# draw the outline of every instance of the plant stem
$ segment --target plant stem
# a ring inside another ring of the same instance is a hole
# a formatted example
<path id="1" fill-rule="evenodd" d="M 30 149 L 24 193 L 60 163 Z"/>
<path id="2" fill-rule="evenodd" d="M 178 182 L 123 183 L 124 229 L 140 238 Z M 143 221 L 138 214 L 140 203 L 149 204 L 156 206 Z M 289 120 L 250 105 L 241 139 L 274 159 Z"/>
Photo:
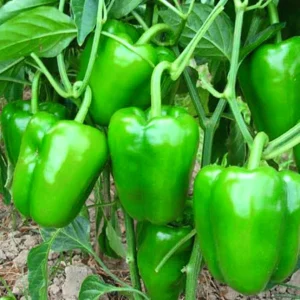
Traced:
<path id="1" fill-rule="evenodd" d="M 133 288 L 138 289 L 136 290 L 141 290 L 141 285 L 138 267 L 137 265 L 137 261 L 136 242 L 135 233 L 133 219 L 123 210 L 125 221 L 126 232 L 127 250 L 126 262 L 128 263 L 130 272 L 131 281 Z M 139 295 L 134 295 L 136 300 L 140 299 Z"/>
<path id="2" fill-rule="evenodd" d="M 236 98 L 236 93 L 235 89 L 239 62 L 239 56 L 240 50 L 242 29 L 244 13 L 245 7 L 240 7 L 236 6 L 236 17 L 235 24 L 233 45 L 232 54 L 230 62 L 231 63 L 229 72 L 228 77 L 228 82 L 226 87 L 224 91 L 224 96 L 228 101 L 233 114 L 235 119 L 242 134 L 245 140 L 249 147 L 252 147 L 253 139 L 244 121 L 240 111 L 238 105 Z"/>
<path id="3" fill-rule="evenodd" d="M 270 142 L 267 146 L 263 153 L 263 158 L 266 159 L 271 159 L 285 152 L 294 147 L 300 143 L 300 123 L 298 123 L 298 124 L 282 135 Z"/>
<path id="4" fill-rule="evenodd" d="M 250 154 L 249 160 L 247 165 L 247 169 L 251 170 L 256 168 L 259 166 L 262 156 L 263 150 L 266 144 L 268 143 L 269 139 L 267 135 L 263 132 L 259 132 L 256 136 L 254 140 L 252 148 Z"/>
<path id="5" fill-rule="evenodd" d="M 143 29 L 145 31 L 149 29 L 148 25 L 146 23 L 143 19 L 136 11 L 132 11 L 131 13 L 141 26 Z"/>
<path id="6" fill-rule="evenodd" d="M 63 52 L 57 56 L 57 61 L 59 72 L 61 79 L 62 82 L 67 92 L 71 92 L 72 90 L 72 85 L 68 77 L 65 64 Z M 65 4 L 65 0 L 60 0 L 59 5 L 59 11 L 63 12 L 64 10 Z"/>
<path id="7" fill-rule="evenodd" d="M 172 63 L 171 70 L 171 77 L 174 81 L 177 80 L 184 70 L 185 68 L 189 63 L 191 57 L 200 40 L 202 39 L 205 34 L 216 18 L 224 9 L 224 5 L 229 1 L 227 0 L 220 0 L 219 2 L 207 18 L 199 30 L 191 41 L 177 59 Z"/>
<path id="8" fill-rule="evenodd" d="M 103 21 L 103 15 L 106 9 L 105 5 L 104 0 L 99 0 L 97 18 L 95 33 L 94 35 L 92 47 L 88 64 L 84 78 L 82 82 L 82 85 L 78 91 L 76 98 L 80 97 L 86 88 L 89 82 L 90 77 L 92 73 L 93 67 L 96 60 L 98 48 L 99 47 L 100 37 L 102 29 Z"/>
<path id="9" fill-rule="evenodd" d="M 197 286 L 198 276 L 201 268 L 202 260 L 202 255 L 200 251 L 200 248 L 198 238 L 196 237 L 195 239 L 193 248 L 190 260 L 187 266 L 186 267 L 187 278 L 186 283 L 186 289 L 185 300 L 195 300 L 196 298 L 197 290 Z"/>
<path id="10" fill-rule="evenodd" d="M 268 11 L 270 23 L 271 24 L 279 23 L 279 17 L 277 8 L 274 2 L 272 1 L 271 1 L 268 6 Z M 278 43 L 282 41 L 282 38 L 281 31 L 278 31 L 276 34 L 276 40 L 275 38 L 276 43 Z"/>
<path id="11" fill-rule="evenodd" d="M 199 123 L 201 128 L 204 130 L 206 125 L 207 119 L 204 107 L 203 106 L 197 89 L 193 83 L 190 75 L 188 72 L 188 70 L 184 70 L 183 75 L 188 88 L 189 93 L 191 97 L 193 104 L 199 118 Z"/>
<path id="12" fill-rule="evenodd" d="M 170 70 L 171 63 L 169 62 L 163 61 L 156 66 L 153 72 L 151 79 L 151 118 L 162 115 L 161 114 L 161 79 L 162 75 L 165 70 Z"/>
<path id="13" fill-rule="evenodd" d="M 184 18 L 185 16 L 184 14 L 175 7 L 172 5 L 166 0 L 159 0 L 159 2 L 166 6 L 168 8 L 176 14 L 181 18 Z"/>
<path id="14" fill-rule="evenodd" d="M 77 114 L 74 120 L 77 122 L 82 123 L 83 123 L 87 114 L 90 104 L 91 104 L 92 94 L 91 90 L 89 86 L 87 86 L 86 89 L 83 101 Z"/>
<path id="15" fill-rule="evenodd" d="M 153 38 L 159 33 L 168 31 L 173 32 L 172 28 L 168 25 L 163 23 L 159 23 L 159 24 L 154 25 L 142 34 L 142 35 L 136 43 L 136 45 L 142 45 L 150 42 L 152 38 Z"/>
<path id="16" fill-rule="evenodd" d="M 183 238 L 172 248 L 170 250 L 163 258 L 160 262 L 155 269 L 155 271 L 157 274 L 164 265 L 177 250 L 190 239 L 195 236 L 196 232 L 196 231 L 194 228 L 192 231 Z"/>
<path id="17" fill-rule="evenodd" d="M 31 113 L 34 114 L 38 111 L 38 103 L 39 85 L 41 73 L 40 71 L 36 71 L 36 72 L 33 79 L 32 88 L 31 105 Z"/>
<path id="18" fill-rule="evenodd" d="M 198 238 L 195 238 L 194 244 L 190 260 L 187 266 L 186 294 L 186 300 L 192 300 L 196 299 L 197 284 L 198 280 L 198 276 L 201 270 L 202 258 Z M 203 152 L 201 166 L 203 167 L 211 163 L 211 153 L 213 141 L 214 134 L 218 124 L 221 116 L 227 104 L 225 100 L 221 99 L 218 104 L 217 107 L 212 116 L 206 123 L 204 135 L 204 139 Z"/>
<path id="19" fill-rule="evenodd" d="M 40 59 L 35 53 L 31 53 L 31 56 L 37 64 L 41 71 L 45 76 L 48 80 L 54 89 L 61 97 L 66 98 L 71 97 L 72 95 L 64 90 L 56 81 L 43 63 Z"/>

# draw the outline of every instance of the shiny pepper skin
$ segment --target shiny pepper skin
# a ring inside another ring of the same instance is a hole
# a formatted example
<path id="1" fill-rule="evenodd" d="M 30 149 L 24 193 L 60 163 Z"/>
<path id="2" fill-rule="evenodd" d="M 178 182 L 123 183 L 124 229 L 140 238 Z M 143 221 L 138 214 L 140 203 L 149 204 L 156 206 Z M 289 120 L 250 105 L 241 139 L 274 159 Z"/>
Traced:
<path id="1" fill-rule="evenodd" d="M 124 208 L 131 217 L 140 221 L 148 221 L 155 224 L 166 224 L 175 220 L 183 213 L 189 185 L 189 181 L 197 152 L 199 139 L 199 131 L 197 123 L 183 108 L 166 106 L 162 108 L 162 115 L 151 119 L 148 113 L 136 108 L 124 108 L 113 115 L 108 131 L 108 139 L 112 162 L 113 174 L 119 198 Z"/>
<path id="2" fill-rule="evenodd" d="M 1 122 L 2 126 L 3 138 L 5 145 L 7 154 L 10 161 L 15 167 L 19 154 L 22 138 L 26 128 L 29 122 L 33 115 L 31 112 L 31 106 L 30 101 L 25 101 L 21 100 L 8 103 L 3 109 L 1 116 Z M 67 112 L 66 108 L 62 105 L 58 103 L 48 102 L 43 102 L 39 104 L 38 109 L 41 111 L 45 111 L 52 114 L 60 119 L 67 119 Z"/>
<path id="3" fill-rule="evenodd" d="M 300 240 L 300 178 L 299 174 L 289 171 L 276 172 L 272 167 L 262 167 L 252 170 L 235 167 L 224 168 L 216 165 L 212 165 L 203 168 L 198 174 L 195 180 L 194 191 L 194 212 L 196 229 L 199 239 L 201 251 L 208 268 L 213 276 L 218 280 L 227 284 L 239 292 L 248 295 L 256 294 L 264 290 L 269 283 L 279 283 L 285 280 L 294 270 L 298 260 Z"/>
<path id="4" fill-rule="evenodd" d="M 139 37 L 139 33 L 136 28 L 128 24 L 115 20 L 108 20 L 103 27 L 103 31 L 113 34 L 125 42 L 130 44 L 131 50 L 112 38 L 102 35 L 96 59 L 89 82 L 93 95 L 93 99 L 90 108 L 90 113 L 94 121 L 100 125 L 108 125 L 111 117 L 118 109 L 131 106 L 137 106 L 144 109 L 150 107 L 150 82 L 152 73 L 155 66 L 161 61 L 174 61 L 176 57 L 174 53 L 169 49 L 164 47 L 156 47 L 149 43 L 143 44 L 136 44 Z M 83 78 L 87 67 L 91 51 L 93 38 L 91 37 L 88 41 L 86 46 L 81 56 L 80 66 L 79 79 Z M 170 91 L 170 87 L 174 83 L 166 77 L 163 81 L 163 99 Z"/>
<path id="5" fill-rule="evenodd" d="M 299 107 L 300 101 L 300 94 L 299 90 L 300 82 L 300 37 L 294 37 L 277 44 L 267 44 L 262 46 L 246 59 L 241 66 L 239 73 L 240 84 L 244 95 L 250 109 L 256 127 L 258 131 L 264 131 L 272 140 L 281 135 L 297 124 L 300 120 L 300 111 Z M 294 150 L 297 166 L 300 171 L 300 146 L 296 146 Z"/>
<path id="6" fill-rule="evenodd" d="M 63 227 L 69 224 L 79 213 L 108 157 L 108 149 L 105 134 L 92 127 L 70 120 L 60 121 L 53 115 L 43 112 L 38 112 L 29 123 L 23 137 L 19 158 L 16 166 L 12 189 L 15 206 L 24 216 L 30 217 L 40 225 L 46 227 Z"/>
<path id="7" fill-rule="evenodd" d="M 139 223 L 137 228 L 138 238 L 138 244 L 137 261 L 140 273 L 146 287 L 148 296 L 149 295 L 152 300 L 177 300 L 185 285 L 185 280 L 186 276 L 182 269 L 188 264 L 193 245 L 193 239 L 189 240 L 185 243 L 175 252 L 157 273 L 155 269 L 168 252 L 183 238 L 193 229 L 189 226 L 183 226 L 179 227 L 155 225 L 146 222 L 144 223 Z"/>

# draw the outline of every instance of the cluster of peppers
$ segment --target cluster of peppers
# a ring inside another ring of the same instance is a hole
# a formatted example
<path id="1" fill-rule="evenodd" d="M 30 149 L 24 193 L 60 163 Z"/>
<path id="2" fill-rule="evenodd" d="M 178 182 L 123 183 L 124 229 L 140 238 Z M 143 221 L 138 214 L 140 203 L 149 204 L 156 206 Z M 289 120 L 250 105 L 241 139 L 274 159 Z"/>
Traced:
<path id="1" fill-rule="evenodd" d="M 189 185 L 199 143 L 199 129 L 194 119 L 182 108 L 164 105 L 159 112 L 145 108 L 150 106 L 150 80 L 154 67 L 161 61 L 173 61 L 175 57 L 171 50 L 146 43 L 135 27 L 111 19 L 104 26 L 97 58 L 89 82 L 92 93 L 92 101 L 89 111 L 94 122 L 99 125 L 108 127 L 107 139 L 102 130 L 83 124 L 87 111 L 87 105 L 82 105 L 74 120 L 67 120 L 65 108 L 58 104 L 40 103 L 37 113 L 27 102 L 22 101 L 10 103 L 4 108 L 1 118 L 4 141 L 9 159 L 15 168 L 12 190 L 15 205 L 23 215 L 34 219 L 38 224 L 48 227 L 63 227 L 70 223 L 80 211 L 97 178 L 110 156 L 117 193 L 121 203 L 127 213 L 138 222 L 137 231 L 138 239 L 137 260 L 140 273 L 151 300 L 176 300 L 184 288 L 185 276 L 183 270 L 188 263 L 193 243 L 191 239 L 182 244 L 157 272 L 156 267 L 170 250 L 192 230 L 192 224 L 183 224 L 179 222 L 185 207 Z M 270 167 L 259 167 L 260 156 L 256 154 L 261 145 L 254 144 L 248 168 L 212 166 L 203 167 L 196 178 L 194 188 L 194 219 L 198 237 L 205 262 L 214 277 L 244 294 L 255 294 L 265 289 L 269 282 L 278 283 L 286 279 L 295 268 L 299 252 L 300 208 L 300 176 L 290 171 L 278 172 Z M 239 74 L 242 90 L 251 110 L 256 128 L 267 133 L 272 140 L 298 123 L 300 115 L 296 108 L 299 95 L 300 71 L 300 38 L 296 37 L 276 45 L 264 45 L 243 62 Z M 83 53 L 79 78 L 83 78 L 87 66 L 92 40 L 89 40 Z M 164 100 L 168 103 L 172 82 L 166 75 L 163 79 Z M 300 147 L 295 147 L 296 162 L 300 168 Z M 83 104 L 89 101 L 91 96 L 88 89 Z M 261 134 L 255 140 L 260 141 Z"/>

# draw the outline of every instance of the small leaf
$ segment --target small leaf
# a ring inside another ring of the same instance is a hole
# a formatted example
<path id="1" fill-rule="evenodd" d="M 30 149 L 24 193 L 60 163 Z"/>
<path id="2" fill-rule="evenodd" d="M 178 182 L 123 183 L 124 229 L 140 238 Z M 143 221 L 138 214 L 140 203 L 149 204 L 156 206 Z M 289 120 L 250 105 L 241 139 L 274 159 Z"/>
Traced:
<path id="1" fill-rule="evenodd" d="M 41 57 L 52 57 L 56 56 L 65 48 L 66 48 L 76 35 L 77 31 L 75 25 L 69 16 L 62 13 L 57 9 L 53 7 L 40 7 L 27 11 L 26 11 L 16 16 L 0 26 L 0 61 L 23 57 L 29 55 L 34 52 Z"/>
<path id="2" fill-rule="evenodd" d="M 149 299 L 146 295 L 141 292 L 129 287 L 117 287 L 107 284 L 102 281 L 101 281 L 99 277 L 95 275 L 91 275 L 87 277 L 86 277 L 81 286 L 81 287 L 79 295 L 79 300 L 97 300 L 102 296 L 109 293 L 116 292 L 127 292 L 131 293 L 140 294 L 145 299 Z"/>
<path id="3" fill-rule="evenodd" d="M 196 49 L 196 54 L 202 57 L 208 57 L 222 59 L 226 58 L 229 60 L 231 55 L 233 36 L 233 25 L 229 17 L 223 12 L 215 19 L 215 20 L 199 43 Z M 213 9 L 210 5 L 196 3 L 192 12 L 189 17 L 185 28 L 180 39 L 180 44 L 184 47 L 186 47 L 201 27 Z M 174 13 L 172 13 L 168 10 L 161 10 L 159 13 L 165 23 L 169 24 L 174 30 L 178 30 L 181 22 L 180 18 Z M 187 4 L 183 6 L 184 11 L 187 11 L 189 7 Z"/>
<path id="4" fill-rule="evenodd" d="M 81 287 L 79 295 L 79 300 L 92 300 L 99 299 L 99 297 L 111 292 L 115 291 L 117 288 L 113 286 L 106 284 L 102 281 L 101 281 L 99 277 L 95 275 L 91 275 L 86 278 L 85 279 L 82 284 Z"/>
<path id="5" fill-rule="evenodd" d="M 99 0 L 71 0 L 71 7 L 73 12 L 76 25 L 78 29 L 78 34 L 77 39 L 80 46 L 84 43 L 84 41 L 87 36 L 94 28 L 96 24 L 98 5 Z"/>
<path id="6" fill-rule="evenodd" d="M 121 18 L 126 15 L 127 15 L 136 8 L 144 1 L 142 0 L 115 0 L 114 4 L 111 9 L 109 13 L 111 18 L 117 18 L 117 19 Z"/>
<path id="7" fill-rule="evenodd" d="M 231 122 L 230 129 L 230 133 L 229 137 L 227 141 L 228 154 L 227 158 L 229 166 L 230 165 L 243 166 L 245 162 L 247 153 L 247 149 L 245 141 L 241 132 L 236 122 Z"/>
<path id="8" fill-rule="evenodd" d="M 48 282 L 48 266 L 47 268 L 48 260 L 48 256 L 53 240 L 49 240 L 48 242 L 45 242 L 34 248 L 30 250 L 27 260 L 28 268 L 28 273 L 29 289 L 30 295 L 32 300 L 48 300 L 47 294 Z"/>
<path id="9" fill-rule="evenodd" d="M 284 28 L 285 24 L 286 23 L 276 23 L 278 24 L 273 24 L 269 26 L 269 27 L 255 35 L 247 41 L 247 44 L 242 48 L 240 56 L 240 60 L 242 61 L 254 50 L 259 46 L 272 37 L 279 31 Z"/>
<path id="10" fill-rule="evenodd" d="M 75 249 L 81 249 L 87 251 L 92 251 L 92 247 L 89 240 L 90 240 L 89 236 L 90 232 L 90 225 L 89 220 L 82 216 L 78 216 L 74 221 L 67 226 L 63 228 L 61 228 L 56 236 L 51 248 L 52 251 L 59 252 L 67 251 Z M 44 241 L 48 241 L 56 232 L 56 229 L 50 228 L 41 228 L 41 234 Z"/>
<path id="11" fill-rule="evenodd" d="M 39 6 L 49 5 L 54 4 L 58 2 L 58 0 L 12 0 L 7 3 L 2 7 L 0 9 L 0 24 L 1 24 L 15 16 L 20 13 L 24 11 L 32 9 Z"/>
<path id="12" fill-rule="evenodd" d="M 106 235 L 108 239 L 111 249 L 119 256 L 123 258 L 127 257 L 126 256 L 126 252 L 124 246 L 121 241 L 121 238 L 117 233 L 110 222 L 108 220 L 106 227 Z"/>

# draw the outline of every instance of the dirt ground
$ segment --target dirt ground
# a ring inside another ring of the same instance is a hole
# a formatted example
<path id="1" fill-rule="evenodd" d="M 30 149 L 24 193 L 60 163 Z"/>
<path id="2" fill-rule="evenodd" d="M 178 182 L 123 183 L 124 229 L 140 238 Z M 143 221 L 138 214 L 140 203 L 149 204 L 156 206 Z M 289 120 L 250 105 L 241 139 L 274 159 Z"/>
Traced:
<path id="1" fill-rule="evenodd" d="M 7 284 L 17 298 L 23 300 L 31 299 L 28 295 L 27 270 L 26 263 L 27 256 L 30 250 L 41 242 L 38 226 L 32 223 L 26 222 L 17 216 L 12 217 L 12 207 L 3 205 L 1 200 L 0 203 L 0 278 L 4 279 Z M 99 274 L 106 281 L 111 282 L 110 280 L 93 259 L 78 250 L 60 254 L 54 252 L 50 253 L 48 263 L 50 270 L 49 300 L 73 300 L 78 299 L 77 297 L 80 285 L 84 278 L 91 274 Z M 300 300 L 300 290 L 293 287 L 282 286 L 278 286 L 269 291 L 262 293 L 255 297 L 244 297 L 226 286 L 220 284 L 212 279 L 208 271 L 204 269 L 199 277 L 198 294 L 197 299 L 201 299 L 216 300 L 221 299 L 225 300 L 250 299 L 294 299 L 297 295 Z M 129 282 L 129 276 L 128 267 L 124 261 L 120 260 L 113 260 L 104 256 L 104 261 L 115 274 L 123 280 Z M 295 286 L 300 286 L 300 271 L 297 271 L 292 277 L 288 284 Z M 110 295 L 101 299 L 126 299 L 122 296 Z M 4 295 L 6 292 L 4 285 L 0 281 L 0 295 Z M 91 238 L 93 239 L 93 235 L 91 232 Z"/>

